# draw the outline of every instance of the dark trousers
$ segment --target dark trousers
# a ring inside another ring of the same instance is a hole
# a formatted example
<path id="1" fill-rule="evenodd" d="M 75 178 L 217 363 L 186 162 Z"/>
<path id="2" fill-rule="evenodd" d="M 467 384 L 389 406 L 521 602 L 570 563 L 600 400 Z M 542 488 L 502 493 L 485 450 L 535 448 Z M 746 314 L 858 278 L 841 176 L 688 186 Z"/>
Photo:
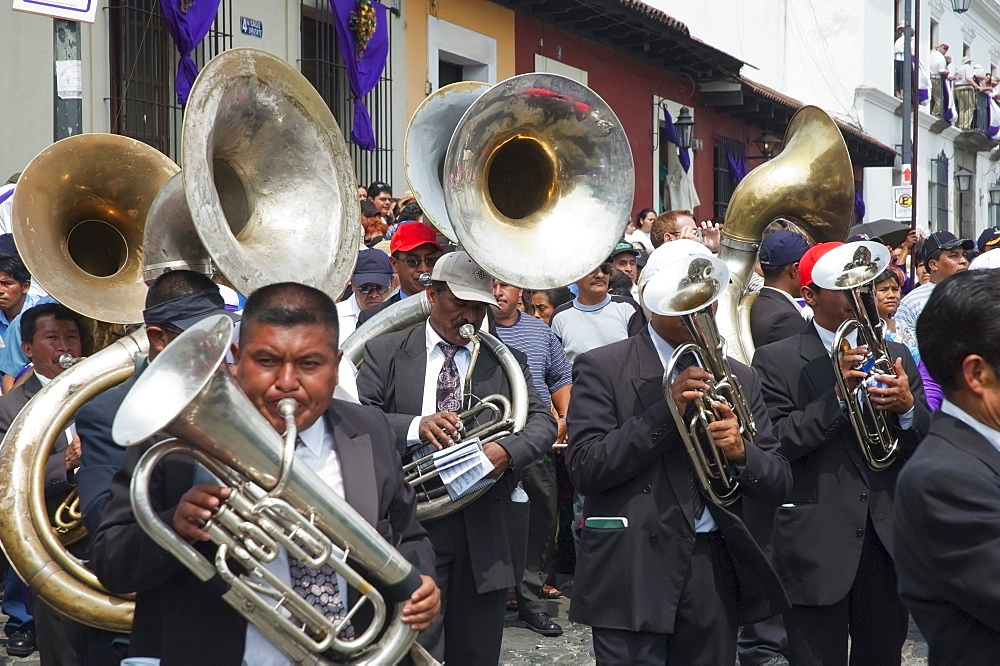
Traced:
<path id="1" fill-rule="evenodd" d="M 113 641 L 122 635 L 93 628 L 73 620 L 56 611 L 43 601 L 36 598 L 33 604 L 37 644 L 40 662 L 46 666 L 117 666 L 123 657 L 113 646 Z"/>
<path id="2" fill-rule="evenodd" d="M 499 660 L 506 608 L 506 588 L 481 594 L 477 591 L 469 554 L 469 549 L 463 512 L 459 512 L 425 525 L 436 554 L 436 576 L 442 599 L 441 618 L 419 636 L 419 642 L 439 661 L 443 660 L 449 664 L 496 666 Z"/>
<path id="3" fill-rule="evenodd" d="M 845 598 L 830 606 L 794 606 L 783 615 L 789 642 L 789 663 L 797 665 L 845 664 L 848 659 L 848 637 L 850 637 L 850 665 L 888 666 L 901 664 L 901 649 L 907 634 L 908 618 L 906 610 L 898 596 L 896 576 L 891 558 L 878 537 L 869 517 L 858 569 L 853 586 Z"/>
<path id="4" fill-rule="evenodd" d="M 740 666 L 754 666 L 765 663 L 776 657 L 787 654 L 788 644 L 782 617 L 780 614 L 774 617 L 741 627 L 737 648 Z M 773 529 L 775 508 L 766 506 L 744 497 L 742 501 L 744 522 L 757 543 L 770 560 L 773 552 Z"/>
<path id="5" fill-rule="evenodd" d="M 520 472 L 523 487 L 529 498 L 529 519 L 525 566 L 521 583 L 516 587 L 518 612 L 523 615 L 547 612 L 548 604 L 541 596 L 541 590 L 546 578 L 547 560 L 555 534 L 557 507 L 557 494 L 554 464 L 550 456 L 547 454 L 538 460 L 530 464 Z"/>
<path id="6" fill-rule="evenodd" d="M 722 537 L 715 532 L 697 536 L 688 574 L 679 601 L 673 634 L 660 634 L 594 627 L 592 632 L 596 660 L 599 665 L 642 664 L 675 664 L 684 666 L 734 664 L 736 659 L 737 613 L 737 579 Z"/>

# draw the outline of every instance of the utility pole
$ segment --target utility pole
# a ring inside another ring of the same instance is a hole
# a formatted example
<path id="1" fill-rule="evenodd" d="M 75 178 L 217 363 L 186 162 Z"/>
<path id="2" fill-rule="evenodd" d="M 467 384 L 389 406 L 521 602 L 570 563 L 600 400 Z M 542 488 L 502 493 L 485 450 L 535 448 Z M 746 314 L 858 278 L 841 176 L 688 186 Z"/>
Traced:
<path id="1" fill-rule="evenodd" d="M 54 51 L 54 76 L 55 82 L 53 139 L 58 140 L 82 133 L 82 65 L 79 23 L 61 19 L 54 19 L 53 41 Z"/>

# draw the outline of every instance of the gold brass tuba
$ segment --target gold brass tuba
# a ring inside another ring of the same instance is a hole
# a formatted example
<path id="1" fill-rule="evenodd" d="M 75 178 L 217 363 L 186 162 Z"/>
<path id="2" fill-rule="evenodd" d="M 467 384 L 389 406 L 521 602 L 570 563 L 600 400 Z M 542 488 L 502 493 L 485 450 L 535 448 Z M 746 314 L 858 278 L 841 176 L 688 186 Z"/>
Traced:
<path id="1" fill-rule="evenodd" d="M 663 392 L 688 454 L 693 469 L 705 496 L 719 506 L 727 506 L 740 498 L 740 488 L 731 465 L 716 445 L 707 426 L 720 417 L 710 403 L 719 402 L 729 405 L 737 416 L 741 432 L 751 438 L 757 433 L 753 416 L 740 384 L 727 361 L 725 344 L 717 329 L 712 307 L 729 283 L 729 270 L 724 262 L 709 255 L 696 255 L 676 260 L 666 265 L 645 284 L 643 295 L 644 304 L 655 314 L 681 318 L 695 342 L 678 346 L 666 365 L 663 378 Z M 694 362 L 712 375 L 711 389 L 700 399 L 693 401 L 695 411 L 689 419 L 679 410 L 670 393 L 678 362 L 686 355 L 694 356 Z"/>
<path id="2" fill-rule="evenodd" d="M 169 158 L 137 140 L 110 134 L 85 134 L 64 139 L 39 152 L 23 173 L 14 194 L 13 229 L 16 245 L 31 274 L 54 297 L 82 315 L 105 323 L 126 324 L 141 321 L 144 294 L 141 241 L 145 222 L 153 197 L 179 168 Z M 38 392 L 12 423 L 0 448 L 0 473 L 9 481 L 0 488 L 0 541 L 11 564 L 33 593 L 60 612 L 86 624 L 113 631 L 128 632 L 134 607 L 130 600 L 108 593 L 81 561 L 69 553 L 59 532 L 49 523 L 44 494 L 44 468 L 53 444 L 73 419 L 78 408 L 103 391 L 127 379 L 134 372 L 134 356 L 146 353 L 147 340 L 141 331 L 122 338 L 71 367 Z M 78 535 L 83 528 L 72 518 L 63 528 Z"/>
<path id="3" fill-rule="evenodd" d="M 887 412 L 876 409 L 867 391 L 868 383 L 863 381 L 851 392 L 840 370 L 840 360 L 845 350 L 850 348 L 847 338 L 851 332 L 857 331 L 857 346 L 868 346 L 868 357 L 859 368 L 871 375 L 895 375 L 893 360 L 886 349 L 884 324 L 878 314 L 873 282 L 889 265 L 891 255 L 884 245 L 869 241 L 844 244 L 832 250 L 817 261 L 813 269 L 813 282 L 822 289 L 844 291 L 855 317 L 842 323 L 836 332 L 830 351 L 839 390 L 845 401 L 849 418 L 865 462 L 874 471 L 882 471 L 893 464 L 898 450 L 898 439 L 893 435 Z"/>
<path id="4" fill-rule="evenodd" d="M 285 417 L 287 430 L 282 438 L 241 392 L 224 363 L 234 325 L 222 314 L 193 325 L 160 353 L 130 390 L 114 421 L 113 439 L 124 447 L 138 444 L 160 431 L 179 438 L 157 443 L 145 453 L 135 470 L 130 491 L 137 521 L 152 538 L 201 580 L 221 579 L 227 586 L 222 598 L 297 663 L 327 663 L 333 652 L 352 663 L 394 664 L 408 653 L 417 633 L 399 621 L 404 605 L 420 584 L 419 572 L 346 502 L 338 496 L 306 465 L 294 465 L 296 401 L 287 399 L 279 407 Z M 149 500 L 149 482 L 157 463 L 167 456 L 186 455 L 201 463 L 233 490 L 205 526 L 219 550 L 211 562 L 175 533 L 156 512 Z M 314 568 L 327 563 L 358 591 L 360 600 L 341 621 L 329 620 L 263 566 L 276 558 L 281 546 Z M 374 621 L 351 640 L 337 635 L 364 602 L 373 608 Z M 249 572 L 252 579 L 229 568 L 230 557 Z"/>
<path id="5" fill-rule="evenodd" d="M 728 205 L 723 229 L 719 257 L 729 266 L 731 283 L 719 299 L 718 321 L 720 333 L 729 343 L 729 355 L 749 365 L 754 349 L 749 326 L 749 302 L 745 299 L 747 284 L 755 262 L 762 233 L 768 224 L 780 218 L 789 219 L 808 234 L 814 242 L 843 241 L 850 227 L 854 202 L 854 178 L 850 158 L 840 128 L 826 112 L 814 106 L 805 106 L 794 115 L 786 130 L 783 150 L 777 157 L 758 166 L 739 183 Z"/>

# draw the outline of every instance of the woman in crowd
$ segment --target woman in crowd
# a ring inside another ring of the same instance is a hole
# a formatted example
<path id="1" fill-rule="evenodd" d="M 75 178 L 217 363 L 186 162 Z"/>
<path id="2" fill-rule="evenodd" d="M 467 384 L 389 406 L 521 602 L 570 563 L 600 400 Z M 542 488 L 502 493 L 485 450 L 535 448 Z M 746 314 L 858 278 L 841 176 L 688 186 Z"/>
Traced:
<path id="1" fill-rule="evenodd" d="M 536 291 L 532 294 L 533 315 L 548 325 L 550 322 L 550 318 L 553 311 L 562 304 L 572 301 L 574 297 L 572 292 L 566 287 L 558 287 L 560 288 Z"/>
<path id="2" fill-rule="evenodd" d="M 652 251 L 653 247 L 650 238 L 650 233 L 654 221 L 657 215 L 653 209 L 649 208 L 645 208 L 638 213 L 634 225 L 634 231 L 625 234 L 625 241 L 631 243 L 641 243 L 647 251 Z"/>

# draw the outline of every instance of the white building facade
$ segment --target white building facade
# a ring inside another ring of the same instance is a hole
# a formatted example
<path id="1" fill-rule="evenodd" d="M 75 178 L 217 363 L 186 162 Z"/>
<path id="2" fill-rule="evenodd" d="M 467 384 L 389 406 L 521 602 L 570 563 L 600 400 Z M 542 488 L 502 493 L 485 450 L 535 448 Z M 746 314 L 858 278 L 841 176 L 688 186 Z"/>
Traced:
<path id="1" fill-rule="evenodd" d="M 747 62 L 743 75 L 802 102 L 819 106 L 888 145 L 902 151 L 902 102 L 894 96 L 893 51 L 896 24 L 903 22 L 903 0 L 705 0 L 696 4 L 681 0 L 646 0 L 687 24 L 692 34 Z M 983 228 L 1000 223 L 999 207 L 990 205 L 990 189 L 1000 198 L 1000 150 L 980 132 L 963 131 L 930 115 L 928 104 L 919 111 L 915 190 L 918 226 L 931 231 L 946 229 L 974 239 Z M 919 53 L 922 64 L 927 62 L 932 45 L 947 43 L 955 66 L 967 55 L 987 73 L 1000 69 L 1000 0 L 974 0 L 968 13 L 954 14 L 950 0 L 911 0 L 921 4 Z M 864 174 L 865 222 L 893 216 L 893 187 L 902 183 L 901 158 L 895 168 L 866 168 Z M 954 175 L 961 169 L 973 173 L 970 191 L 960 192 Z"/>

